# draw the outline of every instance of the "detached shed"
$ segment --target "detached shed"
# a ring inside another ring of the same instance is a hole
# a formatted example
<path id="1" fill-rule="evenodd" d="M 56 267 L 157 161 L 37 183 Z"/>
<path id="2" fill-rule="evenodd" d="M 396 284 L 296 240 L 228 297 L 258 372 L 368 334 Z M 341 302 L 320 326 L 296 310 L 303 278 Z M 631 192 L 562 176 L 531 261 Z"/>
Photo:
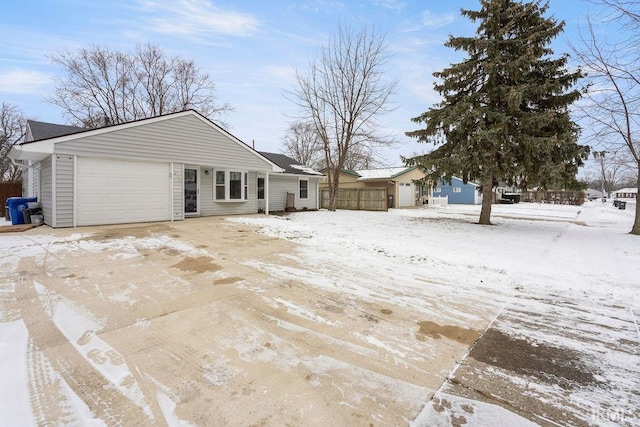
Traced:
<path id="1" fill-rule="evenodd" d="M 257 176 L 264 176 L 267 187 L 271 173 L 282 173 L 283 169 L 194 110 L 182 112 L 90 130 L 68 127 L 57 128 L 67 134 L 37 139 L 39 125 L 31 125 L 29 141 L 13 147 L 9 155 L 28 170 L 24 197 L 37 196 L 42 204 L 45 223 L 53 227 L 70 227 L 90 225 L 176 220 L 199 216 L 258 213 Z M 266 194 L 264 209 L 269 212 L 269 198 Z"/>

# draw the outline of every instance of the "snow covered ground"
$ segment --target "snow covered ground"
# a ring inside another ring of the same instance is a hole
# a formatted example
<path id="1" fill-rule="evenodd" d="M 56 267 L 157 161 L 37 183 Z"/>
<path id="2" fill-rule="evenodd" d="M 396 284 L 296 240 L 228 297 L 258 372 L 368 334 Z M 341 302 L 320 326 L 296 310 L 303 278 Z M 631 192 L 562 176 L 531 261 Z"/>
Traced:
<path id="1" fill-rule="evenodd" d="M 478 226 L 479 205 L 393 210 L 388 212 L 324 211 L 275 216 L 229 217 L 230 222 L 256 226 L 261 234 L 296 242 L 295 250 L 272 257 L 263 256 L 273 245 L 227 260 L 217 257 L 215 245 L 228 245 L 248 232 L 229 229 L 225 238 L 193 246 L 193 235 L 206 233 L 197 220 L 151 226 L 153 233 L 127 234 L 117 227 L 101 229 L 99 240 L 93 228 L 78 229 L 83 234 L 49 235 L 41 228 L 0 238 L 0 336 L 0 425 L 33 425 L 46 418 L 46 409 L 59 411 L 58 424 L 105 424 L 111 414 L 136 414 L 129 422 L 163 418 L 168 425 L 202 424 L 198 411 L 223 412 L 209 402 L 223 402 L 239 415 L 226 420 L 251 420 L 241 412 L 248 402 L 282 412 L 280 400 L 260 401 L 258 395 L 231 394 L 233 381 L 251 380 L 255 389 L 266 376 L 264 399 L 277 380 L 285 381 L 302 371 L 295 393 L 305 396 L 341 396 L 331 403 L 352 413 L 364 402 L 380 413 L 368 413 L 377 425 L 410 423 L 415 426 L 640 425 L 640 237 L 627 234 L 633 222 L 633 204 L 622 211 L 596 201 L 578 207 L 537 204 L 494 205 L 492 226 Z M 90 372 L 104 394 L 79 397 L 74 372 Z M 147 260 L 153 260 L 152 285 L 132 278 Z M 200 363 L 214 395 L 194 391 Z M 54 389 L 56 397 L 36 398 L 27 388 L 35 379 L 41 389 Z M 441 359 L 443 354 L 461 355 L 443 364 L 443 372 L 432 372 L 424 366 Z M 390 421 L 383 411 L 391 406 L 416 409 Z M 286 422 L 326 426 L 332 414 L 323 419 L 288 418 Z M 26 260 L 41 270 L 29 286 Z M 311 340 L 322 341 L 317 354 L 301 352 Z M 213 280 L 222 282 L 244 277 L 228 288 L 205 286 Z M 360 363 L 339 359 L 341 352 L 372 360 Z M 236 261 L 255 274 L 241 271 L 223 277 Z M 173 368 L 178 360 L 197 361 L 184 372 Z M 297 416 L 324 410 L 319 404 L 304 406 Z M 182 328 L 169 335 L 161 335 L 183 318 Z M 179 359 L 187 342 L 194 359 Z M 55 372 L 53 366 L 75 366 L 78 371 Z M 181 376 L 189 377 L 188 390 L 179 389 Z M 262 363 L 274 372 L 250 371 Z M 195 310 L 186 310 L 183 298 L 189 297 Z M 194 260 L 206 261 L 200 274 Z M 175 263 L 180 255 L 193 264 Z M 185 267 L 182 277 L 168 275 Z M 240 361 L 227 360 L 234 354 L 237 350 Z M 109 264 L 104 271 L 96 260 Z M 160 307 L 163 299 L 174 305 Z M 36 340 L 31 332 L 44 332 Z M 268 337 L 270 348 L 260 343 Z M 124 409 L 119 413 L 108 402 Z"/>
<path id="2" fill-rule="evenodd" d="M 513 411 L 543 425 L 640 425 L 640 266 L 640 237 L 627 234 L 633 222 L 634 205 L 629 203 L 624 211 L 596 201 L 577 206 L 534 204 L 494 205 L 492 226 L 476 225 L 480 206 L 450 205 L 446 207 L 399 210 L 381 213 L 347 211 L 302 213 L 280 217 L 235 218 L 231 220 L 260 226 L 263 233 L 301 243 L 299 262 L 309 267 L 298 270 L 280 269 L 276 266 L 259 266 L 283 277 L 295 277 L 314 286 L 332 288 L 367 299 L 383 301 L 391 299 L 413 311 L 468 327 L 490 321 L 485 336 L 493 338 L 493 351 L 479 346 L 471 351 L 414 421 L 415 426 L 452 425 L 524 425 L 524 418 L 515 423 Z M 520 350 L 511 354 L 506 347 Z"/>

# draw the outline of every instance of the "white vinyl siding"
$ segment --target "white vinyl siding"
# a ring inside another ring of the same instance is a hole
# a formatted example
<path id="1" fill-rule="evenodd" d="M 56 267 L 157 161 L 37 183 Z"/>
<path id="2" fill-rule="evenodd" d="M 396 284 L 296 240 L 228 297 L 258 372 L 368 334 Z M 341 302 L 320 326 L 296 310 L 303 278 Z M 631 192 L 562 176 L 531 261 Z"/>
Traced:
<path id="1" fill-rule="evenodd" d="M 96 158 L 118 158 L 134 160 L 177 162 L 186 164 L 203 165 L 236 170 L 270 170 L 272 165 L 258 156 L 255 151 L 244 144 L 235 140 L 223 131 L 214 127 L 193 115 L 183 115 L 160 121 L 155 121 L 110 132 L 106 132 L 58 143 L 56 145 L 56 152 Z"/>
<path id="2" fill-rule="evenodd" d="M 184 220 L 184 193 L 183 189 L 184 175 L 184 165 L 180 163 L 172 163 L 172 174 L 173 196 L 173 220 Z"/>
<path id="3" fill-rule="evenodd" d="M 55 179 L 56 183 L 54 200 L 55 206 L 54 211 L 56 227 L 71 227 L 75 224 L 73 222 L 74 172 L 74 157 L 67 155 L 56 155 L 54 160 L 55 170 Z"/>
<path id="4" fill-rule="evenodd" d="M 30 184 L 30 189 L 28 197 L 37 197 L 40 201 L 40 181 L 41 179 L 39 167 L 29 168 L 31 177 L 29 184 Z"/>
<path id="5" fill-rule="evenodd" d="M 30 170 L 27 168 L 23 168 L 22 173 L 22 196 L 25 197 L 29 197 L 29 184 Z M 27 163 L 30 164 L 30 162 Z"/>
<path id="6" fill-rule="evenodd" d="M 286 197 L 287 193 L 295 193 L 295 200 L 294 204 L 296 209 L 317 209 L 317 179 L 308 178 L 308 193 L 306 199 L 300 199 L 299 194 L 299 176 L 293 176 L 269 174 L 269 211 L 283 211 L 286 207 Z"/>
<path id="7" fill-rule="evenodd" d="M 53 203 L 52 194 L 52 158 L 50 155 L 40 163 L 41 171 L 40 169 L 41 181 L 41 196 L 39 200 L 42 206 L 45 225 L 54 226 L 53 221 L 53 214 L 52 207 Z"/>

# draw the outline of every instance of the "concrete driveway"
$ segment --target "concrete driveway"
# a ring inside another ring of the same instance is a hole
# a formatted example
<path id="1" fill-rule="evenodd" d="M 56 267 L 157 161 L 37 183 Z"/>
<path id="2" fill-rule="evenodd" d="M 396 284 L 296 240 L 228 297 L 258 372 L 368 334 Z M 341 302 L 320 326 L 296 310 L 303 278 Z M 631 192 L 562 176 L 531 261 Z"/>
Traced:
<path id="1" fill-rule="evenodd" d="M 282 279 L 251 266 L 258 262 L 296 268 L 295 244 L 257 234 L 253 228 L 216 218 L 200 218 L 181 222 L 55 230 L 43 227 L 12 235 L 9 241 L 20 253 L 5 248 L 1 268 L 5 274 L 0 284 L 0 322 L 25 344 L 26 351 L 9 348 L 6 362 L 28 373 L 24 385 L 16 383 L 9 404 L 17 417 L 39 424 L 88 424 L 100 419 L 110 425 L 175 425 L 183 423 L 209 425 L 399 425 L 413 420 L 490 320 L 490 315 L 469 322 L 468 327 L 445 326 L 396 304 L 361 299 L 356 296 Z"/>

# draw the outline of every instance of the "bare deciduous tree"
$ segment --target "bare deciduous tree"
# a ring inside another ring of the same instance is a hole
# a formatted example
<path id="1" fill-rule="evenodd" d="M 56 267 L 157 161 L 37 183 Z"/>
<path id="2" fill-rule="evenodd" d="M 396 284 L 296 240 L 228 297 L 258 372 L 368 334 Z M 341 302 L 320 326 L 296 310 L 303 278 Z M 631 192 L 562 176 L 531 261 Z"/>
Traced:
<path id="1" fill-rule="evenodd" d="M 589 126 L 585 126 L 585 131 L 591 132 L 588 136 L 604 151 L 614 152 L 625 156 L 627 162 L 632 163 L 636 172 L 637 180 L 636 186 L 640 188 L 640 131 L 640 56 L 637 48 L 640 35 L 639 27 L 632 23 L 637 23 L 639 3 L 620 0 L 603 0 L 602 3 L 611 9 L 610 23 L 619 23 L 623 29 L 636 32 L 618 43 L 606 39 L 595 31 L 592 19 L 588 20 L 588 33 L 581 38 L 581 45 L 572 47 L 585 68 L 589 82 L 585 98 L 588 102 L 584 103 L 581 108 L 589 122 Z M 630 233 L 640 236 L 640 200 L 636 200 L 635 220 Z"/>
<path id="2" fill-rule="evenodd" d="M 316 132 L 315 127 L 312 123 L 299 121 L 294 121 L 290 126 L 284 138 L 283 153 L 295 159 L 300 163 L 318 170 L 327 170 L 323 145 Z M 347 156 L 343 166 L 346 169 L 356 170 L 361 169 L 368 169 L 379 164 L 373 151 L 364 145 L 354 145 Z"/>
<path id="3" fill-rule="evenodd" d="M 294 159 L 302 164 L 318 170 L 324 169 L 325 165 L 322 144 L 318 136 L 312 123 L 299 121 L 296 121 L 291 123 L 283 139 L 283 153 Z"/>
<path id="4" fill-rule="evenodd" d="M 21 176 L 21 169 L 13 164 L 8 156 L 10 150 L 13 145 L 22 141 L 25 138 L 27 117 L 15 106 L 3 102 L 0 108 L 0 182 L 5 182 L 18 181 Z"/>
<path id="5" fill-rule="evenodd" d="M 232 109 L 228 104 L 217 104 L 215 94 L 215 85 L 209 75 L 200 71 L 194 62 L 177 57 L 169 57 L 157 45 L 138 45 L 134 53 L 120 52 L 96 45 L 76 51 L 66 51 L 52 56 L 52 61 L 61 67 L 65 75 L 57 78 L 57 87 L 55 93 L 48 101 L 62 108 L 67 116 L 77 124 L 87 127 L 103 126 L 106 119 L 111 125 L 190 109 L 194 109 L 205 116 L 219 123 L 222 114 Z"/>
<path id="6" fill-rule="evenodd" d="M 605 194 L 609 195 L 615 190 L 625 186 L 630 181 L 635 181 L 635 176 L 633 175 L 634 169 L 630 164 L 628 156 L 620 154 L 616 152 L 602 151 L 591 152 L 597 164 L 597 172 L 593 174 L 592 182 L 596 182 L 600 185 L 594 188 L 602 188 Z"/>
<path id="7" fill-rule="evenodd" d="M 344 168 L 352 170 L 371 169 L 379 166 L 382 164 L 378 160 L 374 150 L 364 145 L 355 145 L 347 157 L 344 164 Z"/>
<path id="8" fill-rule="evenodd" d="M 321 142 L 328 171 L 327 175 L 330 196 L 329 209 L 335 210 L 339 185 L 338 178 L 351 152 L 359 147 L 365 147 L 370 150 L 396 143 L 394 137 L 381 132 L 378 117 L 391 111 L 390 98 L 395 92 L 398 81 L 385 78 L 386 67 L 389 61 L 384 36 L 366 26 L 357 31 L 340 25 L 337 35 L 322 48 L 320 53 L 309 65 L 309 69 L 306 73 L 296 70 L 295 75 L 297 85 L 294 90 L 287 92 L 286 96 L 299 107 L 301 114 L 300 120 L 312 123 Z"/>

